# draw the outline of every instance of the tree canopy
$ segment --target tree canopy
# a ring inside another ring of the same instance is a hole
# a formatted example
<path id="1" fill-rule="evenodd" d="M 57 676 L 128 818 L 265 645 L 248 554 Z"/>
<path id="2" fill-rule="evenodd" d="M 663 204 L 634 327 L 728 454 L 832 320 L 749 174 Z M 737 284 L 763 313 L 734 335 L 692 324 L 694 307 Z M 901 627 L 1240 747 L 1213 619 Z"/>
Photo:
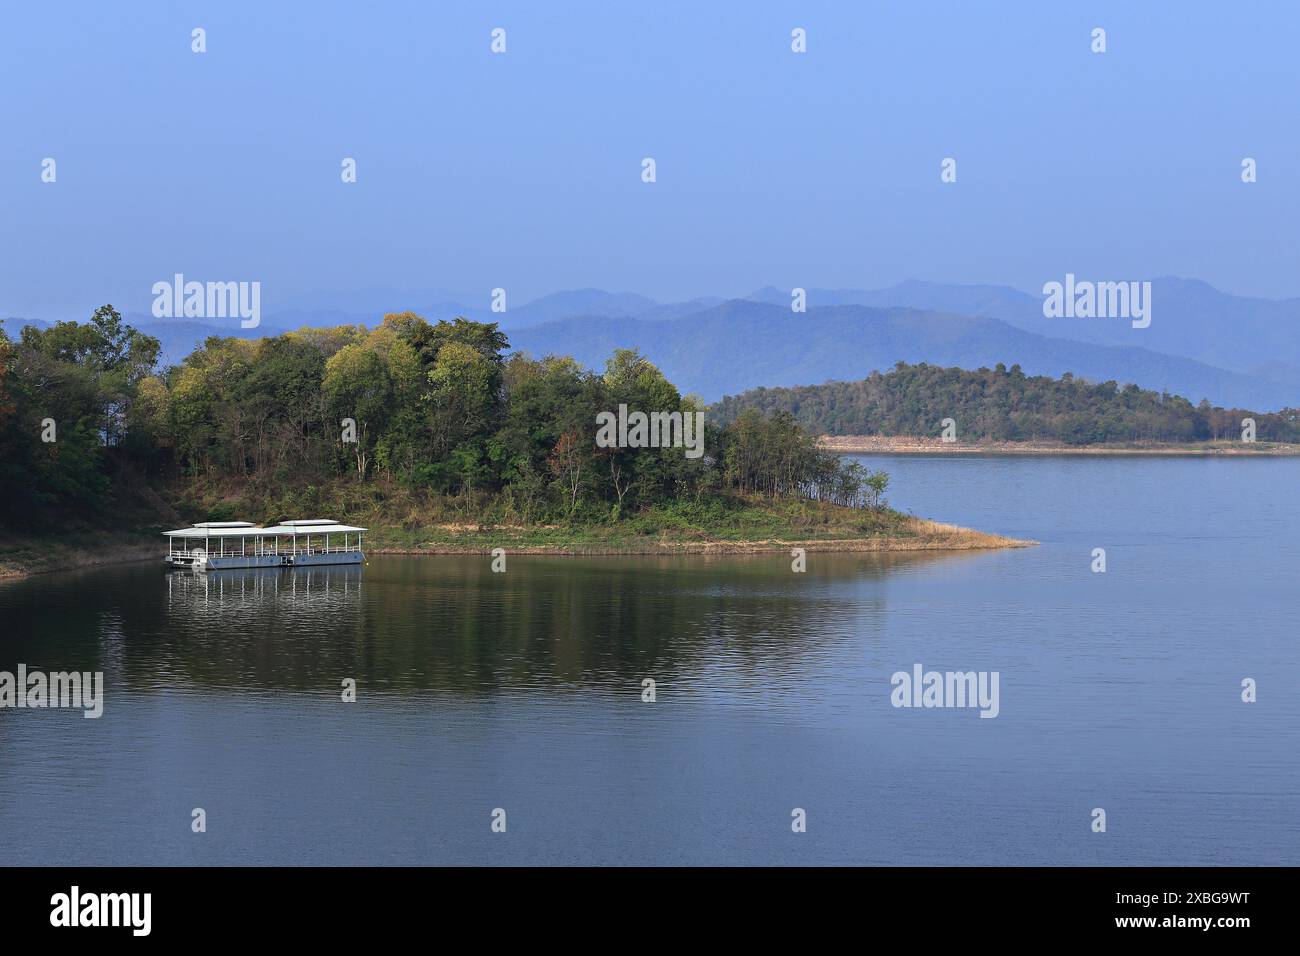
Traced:
<path id="1" fill-rule="evenodd" d="M 13 523 L 32 523 L 55 507 L 102 515 L 111 510 L 115 484 L 125 472 L 164 488 L 195 482 L 237 482 L 268 495 L 287 486 L 335 482 L 398 483 L 430 494 L 496 500 L 524 521 L 580 516 L 608 518 L 671 499 L 729 494 L 796 495 L 850 504 L 878 503 L 883 484 L 871 485 L 859 467 L 820 450 L 790 415 L 746 416 L 728 429 L 704 423 L 703 456 L 687 457 L 682 447 L 600 447 L 596 441 L 597 414 L 626 408 L 684 416 L 704 411 L 636 350 L 617 350 L 599 375 L 567 357 L 510 354 L 507 336 L 494 324 L 458 319 L 431 323 L 412 313 L 389 314 L 375 329 L 358 326 L 300 330 L 258 340 L 212 337 L 176 366 L 157 371 L 158 342 L 122 324 L 119 313 L 106 305 L 87 323 L 61 323 L 49 329 L 25 328 L 19 342 L 0 337 L 0 514 Z M 42 440 L 41 422 L 54 421 L 55 440 Z"/>

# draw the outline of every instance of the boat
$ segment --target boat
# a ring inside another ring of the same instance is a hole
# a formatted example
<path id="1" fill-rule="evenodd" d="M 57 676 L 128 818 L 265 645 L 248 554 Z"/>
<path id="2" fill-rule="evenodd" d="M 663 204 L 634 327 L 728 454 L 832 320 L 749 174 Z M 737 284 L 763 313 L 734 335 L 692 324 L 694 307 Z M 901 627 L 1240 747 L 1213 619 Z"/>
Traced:
<path id="1" fill-rule="evenodd" d="M 164 562 L 170 567 L 198 571 L 252 568 L 360 564 L 366 560 L 361 546 L 363 535 L 368 529 L 340 524 L 332 519 L 296 519 L 265 527 L 242 521 L 213 521 L 197 523 L 188 528 L 164 532 L 170 548 Z"/>

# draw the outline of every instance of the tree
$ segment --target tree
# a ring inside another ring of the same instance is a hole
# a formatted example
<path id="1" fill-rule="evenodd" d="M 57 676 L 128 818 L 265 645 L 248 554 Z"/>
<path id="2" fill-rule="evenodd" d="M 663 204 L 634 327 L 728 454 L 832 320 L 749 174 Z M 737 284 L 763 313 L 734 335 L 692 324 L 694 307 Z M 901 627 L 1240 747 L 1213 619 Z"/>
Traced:
<path id="1" fill-rule="evenodd" d="M 393 383 L 387 363 L 369 342 L 354 342 L 343 347 L 328 359 L 325 365 L 322 387 L 330 408 L 330 424 L 340 423 L 340 442 L 346 437 L 341 426 L 346 418 L 355 424 L 355 433 L 352 437 L 353 454 L 358 479 L 364 479 L 374 444 L 374 436 L 382 432 L 390 412 L 394 395 Z"/>
<path id="2" fill-rule="evenodd" d="M 586 461 L 587 453 L 582 437 L 577 431 L 563 433 L 555 444 L 549 460 L 550 472 L 565 485 L 569 495 L 569 512 L 576 510 L 578 494 L 581 483 L 582 472 Z"/>

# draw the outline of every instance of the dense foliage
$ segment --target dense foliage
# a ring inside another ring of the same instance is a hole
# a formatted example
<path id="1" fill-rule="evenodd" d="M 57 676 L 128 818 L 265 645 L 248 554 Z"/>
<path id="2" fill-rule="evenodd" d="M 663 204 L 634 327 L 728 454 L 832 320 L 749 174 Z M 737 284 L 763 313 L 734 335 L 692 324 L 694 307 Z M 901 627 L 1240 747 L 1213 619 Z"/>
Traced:
<path id="1" fill-rule="evenodd" d="M 702 457 L 688 458 L 681 447 L 603 448 L 596 444 L 596 414 L 618 409 L 689 413 L 702 409 L 635 351 L 617 350 L 602 375 L 591 373 L 569 358 L 508 355 L 509 342 L 496 325 L 460 320 L 431 324 L 411 313 L 391 314 L 373 331 L 360 326 L 302 330 L 259 340 L 212 337 L 178 366 L 157 372 L 158 341 L 123 326 L 119 315 L 107 305 L 87 324 L 61 323 L 45 331 L 28 326 L 17 343 L 0 334 L 0 519 L 24 526 L 72 512 L 107 517 L 124 483 L 164 486 L 237 484 L 262 500 L 275 500 L 286 487 L 339 483 L 394 483 L 432 495 L 454 496 L 523 522 L 569 517 L 617 519 L 628 510 L 684 498 L 711 499 L 737 494 L 810 497 L 841 504 L 878 505 L 886 479 L 822 451 L 789 415 L 744 415 L 726 429 L 706 422 Z M 54 422 L 54 441 L 41 434 L 46 419 Z"/>
<path id="2" fill-rule="evenodd" d="M 875 373 L 865 380 L 789 388 L 760 388 L 725 398 L 711 409 L 720 423 L 731 421 L 750 409 L 766 414 L 785 413 L 818 434 L 939 436 L 943 419 L 952 418 L 961 440 L 1058 440 L 1074 445 L 1105 442 L 1158 441 L 1185 442 L 1241 438 L 1243 418 L 1255 419 L 1257 440 L 1300 442 L 1300 408 L 1270 414 L 1213 407 L 1204 401 L 1195 406 L 1183 398 L 1110 382 L 1092 383 L 1066 375 L 1060 379 L 1025 375 L 1018 365 L 973 371 L 899 362 L 888 374 Z"/>
<path id="3" fill-rule="evenodd" d="M 107 506 L 113 480 L 121 476 L 123 463 L 131 459 L 148 460 L 153 454 L 153 437 L 140 425 L 139 401 L 152 390 L 147 383 L 158 357 L 158 342 L 123 325 L 117 312 L 107 306 L 96 311 L 89 323 L 61 322 L 43 331 L 24 327 L 20 342 L 14 344 L 0 329 L 0 515 L 15 523 L 31 524 L 65 503 L 101 510 Z"/>

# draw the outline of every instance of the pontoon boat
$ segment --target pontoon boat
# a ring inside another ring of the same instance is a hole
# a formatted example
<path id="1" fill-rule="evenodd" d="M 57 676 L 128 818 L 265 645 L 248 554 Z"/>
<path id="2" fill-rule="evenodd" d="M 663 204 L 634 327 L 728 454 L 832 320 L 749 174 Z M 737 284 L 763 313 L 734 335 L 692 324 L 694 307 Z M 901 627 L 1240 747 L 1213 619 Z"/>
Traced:
<path id="1" fill-rule="evenodd" d="M 363 563 L 362 536 L 367 529 L 343 525 L 331 519 L 285 520 L 275 526 L 259 527 L 249 522 L 200 522 L 189 528 L 165 532 L 170 550 L 165 560 L 169 566 L 199 571 L 244 568 L 309 566 Z"/>

